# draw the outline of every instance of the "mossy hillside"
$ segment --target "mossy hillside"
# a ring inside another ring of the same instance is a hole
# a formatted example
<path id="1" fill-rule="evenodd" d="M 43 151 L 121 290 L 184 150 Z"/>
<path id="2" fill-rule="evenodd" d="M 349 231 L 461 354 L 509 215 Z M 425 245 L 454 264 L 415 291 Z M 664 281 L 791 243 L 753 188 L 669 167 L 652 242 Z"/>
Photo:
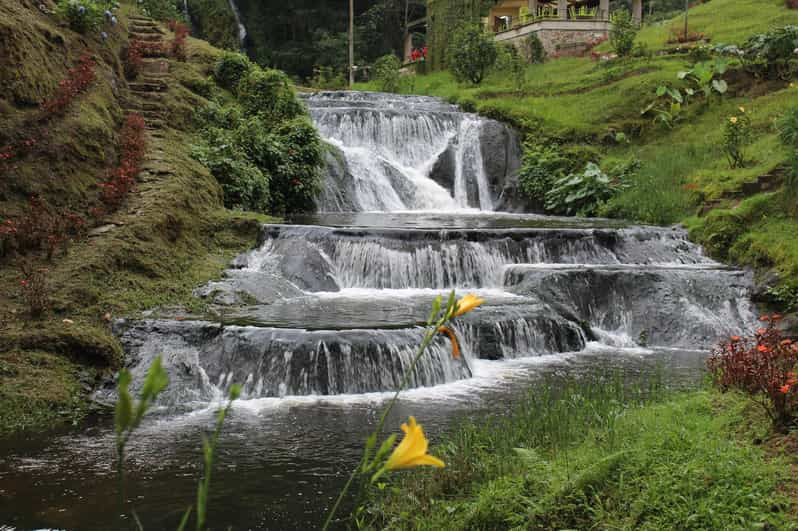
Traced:
<path id="1" fill-rule="evenodd" d="M 193 289 L 219 275 L 234 255 L 257 242 L 259 224 L 270 218 L 227 211 L 222 208 L 220 187 L 214 178 L 188 154 L 193 140 L 191 117 L 196 108 L 207 103 L 208 74 L 221 51 L 198 39 L 188 39 L 188 62 L 178 63 L 170 60 L 171 80 L 164 96 L 165 121 L 170 127 L 162 129 L 159 138 L 151 137 L 147 159 L 138 187 L 121 208 L 98 222 L 105 229 L 84 241 L 73 242 L 66 255 L 58 254 L 52 263 L 33 257 L 41 267 L 49 268 L 50 311 L 43 319 L 29 319 L 21 296 L 17 264 L 7 260 L 0 265 L 0 357 L 5 365 L 0 383 L 0 409 L 5 411 L 1 431 L 43 426 L 60 418 L 79 418 L 86 410 L 85 394 L 100 375 L 121 365 L 122 350 L 110 330 L 110 321 L 158 306 L 188 306 L 193 312 L 204 310 L 191 295 Z M 117 57 L 126 33 L 118 35 L 119 44 L 102 43 L 75 36 L 53 18 L 32 8 L 16 11 L 18 27 L 31 21 L 81 42 L 74 59 L 87 49 L 97 60 L 97 78 L 92 87 L 73 102 L 64 116 L 49 121 L 50 140 L 46 147 L 18 161 L 12 179 L 3 179 L 0 218 L 22 215 L 28 195 L 36 193 L 54 209 L 68 208 L 84 214 L 90 206 L 98 204 L 98 183 L 116 162 L 116 137 L 123 114 L 121 104 L 127 93 Z M 24 124 L 35 109 L 13 102 L 5 104 L 4 123 Z M 21 375 L 36 375 L 43 399 L 33 400 L 29 383 Z M 66 65 L 61 73 L 38 67 L 29 71 L 31 76 L 52 74 L 56 82 L 66 74 Z M 123 6 L 120 22 L 123 27 L 130 8 Z"/>
<path id="2" fill-rule="evenodd" d="M 769 422 L 755 405 L 741 396 L 710 391 L 693 391 L 653 401 L 611 408 L 597 406 L 594 420 L 578 414 L 555 418 L 573 434 L 560 436 L 557 429 L 540 424 L 547 416 L 525 404 L 506 417 L 467 422 L 446 435 L 429 451 L 447 462 L 446 469 L 392 476 L 367 512 L 374 528 L 409 529 L 712 529 L 747 528 L 792 529 L 797 525 L 783 491 L 789 484 L 788 464 L 795 464 L 794 456 L 775 457 L 757 443 L 768 434 Z M 570 387 L 562 397 L 542 406 L 556 412 L 569 408 L 556 400 L 590 408 L 594 397 Z M 529 399 L 539 408 L 540 400 Z"/>

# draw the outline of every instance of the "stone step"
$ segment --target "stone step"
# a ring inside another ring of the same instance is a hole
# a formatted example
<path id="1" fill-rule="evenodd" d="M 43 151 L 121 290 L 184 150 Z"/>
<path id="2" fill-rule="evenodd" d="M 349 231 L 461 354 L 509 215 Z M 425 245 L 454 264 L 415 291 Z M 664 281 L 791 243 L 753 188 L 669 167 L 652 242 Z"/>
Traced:
<path id="1" fill-rule="evenodd" d="M 130 90 L 134 92 L 163 92 L 169 89 L 165 83 L 159 82 L 160 83 L 145 82 L 134 82 L 129 84 Z"/>
<path id="2" fill-rule="evenodd" d="M 162 35 L 165 33 L 160 28 L 160 27 L 154 24 L 150 25 L 133 22 L 129 29 L 131 32 L 140 33 L 155 34 Z"/>
<path id="3" fill-rule="evenodd" d="M 145 16 L 136 14 L 133 14 L 128 17 L 130 20 L 137 21 L 141 21 L 155 23 L 155 20 L 150 17 Z"/>
<path id="4" fill-rule="evenodd" d="M 140 101 L 131 99 L 123 101 L 123 107 L 126 112 L 133 112 L 150 111 L 157 112 L 163 110 L 163 106 L 159 103 L 147 101 Z"/>
<path id="5" fill-rule="evenodd" d="M 156 130 L 165 128 L 166 124 L 165 120 L 157 119 L 153 119 L 151 120 L 146 120 L 145 128 L 149 130 Z"/>
<path id="6" fill-rule="evenodd" d="M 130 31 L 129 36 L 131 40 L 133 39 L 145 42 L 162 42 L 162 35 L 155 33 L 145 33 Z"/>

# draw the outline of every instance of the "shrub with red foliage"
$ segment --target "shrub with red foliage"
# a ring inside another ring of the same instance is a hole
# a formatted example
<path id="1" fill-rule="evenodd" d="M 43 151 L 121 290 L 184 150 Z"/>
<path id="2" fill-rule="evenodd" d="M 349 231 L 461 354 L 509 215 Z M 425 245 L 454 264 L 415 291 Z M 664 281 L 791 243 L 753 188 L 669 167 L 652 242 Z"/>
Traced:
<path id="1" fill-rule="evenodd" d="M 108 180 L 101 184 L 101 198 L 105 205 L 113 209 L 118 208 L 128 193 L 134 189 L 136 182 L 136 176 L 139 172 L 146 151 L 145 124 L 144 120 L 140 115 L 133 113 L 127 116 L 125 123 L 120 134 L 120 160 L 118 166 L 110 171 Z M 102 211 L 102 216 L 106 212 Z"/>
<path id="2" fill-rule="evenodd" d="M 31 317 L 39 317 L 49 308 L 49 292 L 47 279 L 48 269 L 34 267 L 32 263 L 26 260 L 21 260 L 19 266 L 22 277 L 20 280 L 21 295 L 28 307 Z"/>
<path id="3" fill-rule="evenodd" d="M 798 0 L 786 0 L 786 7 L 789 9 L 798 9 Z"/>
<path id="4" fill-rule="evenodd" d="M 93 82 L 95 78 L 95 71 L 96 63 L 88 54 L 84 54 L 80 59 L 77 66 L 69 70 L 67 77 L 60 82 L 55 94 L 53 97 L 42 105 L 42 110 L 47 114 L 61 114 L 77 96 L 85 91 Z"/>
<path id="5" fill-rule="evenodd" d="M 175 22 L 170 28 L 174 33 L 175 37 L 171 44 L 171 55 L 179 61 L 186 61 L 186 40 L 189 34 L 189 30 L 185 23 Z"/>
<path id="6" fill-rule="evenodd" d="M 749 395 L 762 406 L 776 427 L 782 429 L 795 424 L 798 417 L 798 346 L 792 340 L 784 338 L 775 325 L 782 318 L 779 314 L 760 318 L 768 327 L 757 330 L 753 337 L 741 337 L 735 336 L 717 346 L 708 360 L 707 364 L 714 381 L 722 390 L 737 389 Z"/>
<path id="7" fill-rule="evenodd" d="M 673 44 L 680 43 L 680 44 L 699 41 L 706 40 L 706 36 L 703 32 L 698 32 L 688 31 L 686 35 L 683 30 L 677 30 L 672 32 L 671 37 L 667 41 L 668 44 Z"/>
<path id="8" fill-rule="evenodd" d="M 144 64 L 143 59 L 145 54 L 143 42 L 134 38 L 130 43 L 127 49 L 124 60 L 124 66 L 125 76 L 130 80 L 136 79 L 142 71 Z"/>

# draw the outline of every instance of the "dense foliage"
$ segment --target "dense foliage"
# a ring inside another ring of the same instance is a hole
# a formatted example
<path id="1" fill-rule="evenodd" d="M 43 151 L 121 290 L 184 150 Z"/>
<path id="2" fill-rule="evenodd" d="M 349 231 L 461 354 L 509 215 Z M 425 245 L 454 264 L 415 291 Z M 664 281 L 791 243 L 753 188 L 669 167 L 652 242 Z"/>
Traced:
<path id="1" fill-rule="evenodd" d="M 787 184 L 792 194 L 798 193 L 798 107 L 793 107 L 778 121 L 777 125 L 781 142 L 783 146 L 787 149 L 789 154 L 788 164 Z"/>
<path id="2" fill-rule="evenodd" d="M 618 56 L 623 57 L 630 56 L 634 47 L 634 42 L 638 31 L 635 23 L 629 11 L 625 9 L 621 9 L 612 14 L 612 28 L 610 32 L 610 42 L 614 51 Z"/>
<path id="3" fill-rule="evenodd" d="M 321 142 L 290 82 L 283 72 L 257 67 L 238 54 L 226 54 L 219 59 L 214 68 L 214 79 L 239 96 L 231 101 L 222 96 L 197 112 L 196 119 L 204 142 L 192 148 L 194 157 L 208 167 L 222 186 L 225 206 L 267 213 L 286 213 L 311 210 L 320 185 L 318 171 L 321 161 Z"/>
<path id="4" fill-rule="evenodd" d="M 749 395 L 763 407 L 768 416 L 777 428 L 786 428 L 795 424 L 798 413 L 798 346 L 791 340 L 784 337 L 776 325 L 782 317 L 778 315 L 765 315 L 761 319 L 768 327 L 758 329 L 752 337 L 733 336 L 716 347 L 708 361 L 708 367 L 715 383 L 723 390 L 733 389 L 741 391 Z"/>
<path id="5" fill-rule="evenodd" d="M 373 67 L 373 76 L 380 89 L 385 92 L 394 92 L 398 90 L 400 82 L 401 76 L 400 70 L 401 64 L 398 58 L 393 54 L 389 54 L 377 59 Z"/>
<path id="6" fill-rule="evenodd" d="M 480 84 L 489 70 L 495 63 L 497 56 L 497 46 L 492 36 L 485 33 L 479 25 L 463 25 L 454 31 L 448 48 L 449 65 L 458 81 Z"/>
<path id="7" fill-rule="evenodd" d="M 546 209 L 553 213 L 584 216 L 595 216 L 601 206 L 618 192 L 623 185 L 613 180 L 603 172 L 599 166 L 594 163 L 588 163 L 583 171 L 567 175 L 554 180 L 551 189 L 546 192 Z"/>

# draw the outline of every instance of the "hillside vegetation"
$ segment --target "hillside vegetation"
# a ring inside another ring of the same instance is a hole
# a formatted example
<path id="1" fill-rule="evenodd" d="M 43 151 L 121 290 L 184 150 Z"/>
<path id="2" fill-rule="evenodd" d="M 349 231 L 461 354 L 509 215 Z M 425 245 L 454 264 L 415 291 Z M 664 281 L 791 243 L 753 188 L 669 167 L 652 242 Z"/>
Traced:
<path id="1" fill-rule="evenodd" d="M 80 34 L 69 28 L 55 12 L 55 4 L 23 1 L 0 3 L 0 152 L 8 155 L 0 165 L 0 432 L 47 425 L 63 419 L 78 419 L 88 411 L 87 394 L 123 363 L 121 348 L 111 332 L 112 321 L 157 307 L 172 308 L 171 312 L 204 311 L 191 290 L 219 275 L 234 255 L 256 243 L 261 222 L 272 218 L 225 209 L 223 189 L 208 169 L 192 158 L 192 145 L 201 142 L 194 125 L 194 113 L 216 95 L 231 97 L 208 78 L 222 51 L 190 36 L 179 50 L 173 43 L 179 38 L 166 26 L 142 17 L 132 4 L 123 4 L 103 29 Z M 129 76 L 127 57 L 133 25 L 173 49 L 142 61 L 144 71 L 136 79 Z M 124 136 L 131 113 L 144 116 L 147 124 L 142 138 Z M 144 157 L 130 170 L 125 167 L 125 149 L 143 150 Z M 120 192 L 118 176 L 135 179 Z M 56 107 L 54 95 L 69 92 Z M 86 82 L 64 82 L 83 76 Z"/>
<path id="2" fill-rule="evenodd" d="M 798 105 L 798 91 L 787 76 L 768 75 L 756 76 L 736 59 L 724 57 L 729 69 L 715 78 L 727 81 L 726 94 L 697 95 L 684 105 L 670 126 L 654 122 L 655 113 L 641 114 L 650 104 L 668 102 L 656 94 L 660 85 L 684 89 L 688 84 L 677 76 L 698 62 L 712 60 L 710 46 L 742 45 L 752 36 L 798 22 L 798 10 L 788 10 L 781 0 L 713 0 L 690 9 L 690 31 L 703 36 L 708 43 L 668 43 L 683 27 L 683 16 L 641 28 L 632 57 L 612 58 L 610 43 L 601 44 L 591 57 L 549 59 L 542 64 L 525 65 L 519 75 L 501 55 L 490 75 L 478 86 L 457 82 L 449 71 L 404 77 L 399 92 L 439 96 L 476 112 L 514 124 L 524 135 L 528 146 L 556 146 L 577 160 L 597 162 L 612 178 L 623 177 L 625 186 L 592 214 L 632 219 L 644 223 L 664 224 L 685 223 L 693 236 L 716 257 L 738 265 L 754 267 L 767 282 L 761 298 L 788 310 L 798 306 L 798 212 L 795 197 L 780 187 L 791 152 L 780 143 L 777 121 Z M 745 149 L 746 164 L 732 168 L 723 149 L 725 126 L 731 118 L 743 115 L 749 119 L 754 139 Z M 380 90 L 380 81 L 359 85 L 362 89 Z"/>

